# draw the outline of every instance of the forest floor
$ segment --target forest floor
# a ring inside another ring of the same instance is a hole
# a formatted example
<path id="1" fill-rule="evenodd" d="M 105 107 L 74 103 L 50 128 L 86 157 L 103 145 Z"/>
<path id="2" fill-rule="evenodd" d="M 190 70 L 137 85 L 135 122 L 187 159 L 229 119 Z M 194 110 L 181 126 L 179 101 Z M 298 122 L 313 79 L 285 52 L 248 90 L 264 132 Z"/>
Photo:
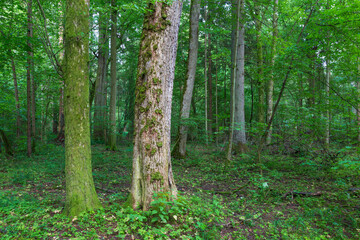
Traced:
<path id="1" fill-rule="evenodd" d="M 330 161 L 324 154 L 291 156 L 280 154 L 261 154 L 262 164 L 256 163 L 256 152 L 250 152 L 246 155 L 238 156 L 226 166 L 220 151 L 203 145 L 191 145 L 189 149 L 189 157 L 184 160 L 172 160 L 176 184 L 181 194 L 177 200 L 171 202 L 167 200 L 166 193 L 157 196 L 150 211 L 143 212 L 121 207 L 128 195 L 130 184 L 132 148 L 125 146 L 115 152 L 106 151 L 102 145 L 93 145 L 93 171 L 96 188 L 104 208 L 90 213 L 86 213 L 74 219 L 68 219 L 62 213 L 65 196 L 64 161 L 64 150 L 62 146 L 50 144 L 38 146 L 37 154 L 28 159 L 23 153 L 8 159 L 1 155 L 0 168 L 0 239 L 360 239 L 360 166 L 359 155 L 354 151 L 347 149 Z M 260 175 L 260 165 L 263 171 Z"/>

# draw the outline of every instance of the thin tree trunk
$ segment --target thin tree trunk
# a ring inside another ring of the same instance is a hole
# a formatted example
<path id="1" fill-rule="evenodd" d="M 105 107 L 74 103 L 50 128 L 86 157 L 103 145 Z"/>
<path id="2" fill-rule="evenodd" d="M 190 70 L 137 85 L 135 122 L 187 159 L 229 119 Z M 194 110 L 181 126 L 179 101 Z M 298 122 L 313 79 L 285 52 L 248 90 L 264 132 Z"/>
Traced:
<path id="1" fill-rule="evenodd" d="M 177 46 L 178 32 L 180 22 L 181 8 L 182 2 L 174 0 L 170 6 L 163 1 L 150 2 L 148 5 L 148 11 L 145 16 L 140 48 L 136 89 L 135 112 L 135 136 L 134 143 L 132 185 L 128 202 L 134 209 L 141 208 L 144 210 L 148 210 L 153 199 L 154 192 L 162 192 L 169 193 L 168 197 L 178 195 L 173 176 L 171 164 L 170 141 L 171 108 L 173 84 Z"/>
<path id="2" fill-rule="evenodd" d="M 231 103 L 231 113 L 232 111 L 230 122 L 230 130 L 229 143 L 227 151 L 227 162 L 230 162 L 232 158 L 233 141 L 234 137 L 235 117 L 235 103 L 236 99 L 235 98 L 236 76 L 237 60 L 236 62 L 238 52 L 239 51 L 235 50 L 233 55 L 232 70 L 232 75 L 231 73 L 232 79 L 231 78 L 232 85 L 231 83 L 232 88 L 231 95 L 232 100 Z M 237 0 L 236 5 L 233 6 L 234 7 L 236 6 L 236 22 L 234 46 L 238 46 L 239 39 L 240 25 L 241 0 Z"/>
<path id="3" fill-rule="evenodd" d="M 216 58 L 215 72 L 216 70 L 215 87 L 215 129 L 216 135 L 215 133 L 216 145 L 220 144 L 219 143 L 219 130 L 218 113 L 218 68 L 219 66 L 218 61 Z"/>
<path id="4" fill-rule="evenodd" d="M 357 107 L 357 117 L 358 133 L 358 145 L 360 145 L 360 102 Z M 359 98 L 360 96 L 360 56 L 358 59 L 358 78 L 359 78 L 357 82 L 357 88 Z"/>
<path id="5" fill-rule="evenodd" d="M 268 123 L 272 114 L 273 108 L 273 100 L 274 80 L 274 72 L 276 53 L 277 42 L 278 32 L 278 0 L 274 0 L 273 21 L 273 31 L 271 51 L 271 67 L 270 78 L 268 82 L 267 91 L 268 89 L 267 96 L 267 123 Z M 271 143 L 272 133 L 272 126 L 267 133 L 266 142 L 267 145 Z"/>
<path id="6" fill-rule="evenodd" d="M 20 126 L 21 128 L 20 110 L 19 95 L 18 90 L 18 86 L 16 72 L 16 68 L 13 56 L 11 52 L 11 61 L 13 77 L 15 93 L 16 109 L 16 124 L 17 128 L 16 133 L 17 138 L 19 138 L 21 133 Z"/>
<path id="7" fill-rule="evenodd" d="M 208 130 L 207 130 L 209 137 L 211 140 L 212 142 L 213 128 L 213 106 L 212 108 L 213 102 L 212 77 L 212 67 L 211 40 L 211 36 L 209 33 L 208 35 L 208 79 L 207 77 L 208 82 L 207 86 L 208 92 L 207 97 L 208 95 Z M 208 21 L 210 18 L 211 17 L 208 17 Z"/>
<path id="8" fill-rule="evenodd" d="M 106 112 L 106 108 L 104 96 L 106 77 L 107 67 L 106 69 L 107 63 L 108 50 L 107 32 L 107 15 L 100 10 L 99 17 L 99 47 L 97 76 L 96 84 L 95 89 L 95 94 L 94 125 L 94 139 L 104 141 L 105 117 Z"/>
<path id="9" fill-rule="evenodd" d="M 117 17 L 116 4 L 116 0 L 111 0 L 111 5 L 113 8 L 113 10 L 111 14 L 111 71 L 111 82 L 110 105 L 110 124 L 109 141 L 108 143 L 109 149 L 113 151 L 116 150 L 116 101 L 117 89 L 116 85 L 117 81 L 116 64 L 116 49 L 117 31 Z"/>
<path id="10" fill-rule="evenodd" d="M 196 71 L 198 51 L 199 26 L 200 4 L 201 0 L 192 0 L 191 3 L 190 24 L 189 41 L 188 63 L 187 70 L 187 77 L 185 85 L 184 92 L 182 97 L 181 112 L 181 121 L 182 121 L 190 117 L 190 106 L 193 101 L 193 91 Z M 179 126 L 178 139 L 174 148 L 172 155 L 179 158 L 184 158 L 186 155 L 186 146 L 188 130 L 187 126 L 183 124 Z M 194 110 L 196 112 L 195 107 Z"/>
<path id="11" fill-rule="evenodd" d="M 329 67 L 330 62 L 327 56 L 326 63 L 326 84 L 325 88 L 326 94 L 326 127 L 325 140 L 325 144 L 328 149 L 330 142 L 330 90 L 329 92 L 330 88 L 330 65 Z"/>
<path id="12" fill-rule="evenodd" d="M 240 4 L 240 16 L 236 17 L 240 21 L 239 28 L 236 33 L 236 42 L 234 51 L 236 51 L 235 58 L 236 63 L 235 76 L 235 84 L 234 93 L 235 97 L 234 119 L 234 125 L 235 127 L 233 140 L 236 150 L 241 153 L 245 152 L 247 148 L 246 145 L 246 137 L 245 114 L 245 103 L 244 86 L 245 84 L 244 79 L 245 47 L 244 34 L 245 36 L 244 24 L 242 15 L 244 11 L 244 2 L 245 1 L 241 0 L 239 4 Z M 238 25 L 238 23 L 235 24 Z"/>
<path id="13" fill-rule="evenodd" d="M 32 154 L 32 138 L 31 134 L 32 128 L 32 120 L 31 115 L 32 105 L 31 100 L 32 96 L 31 91 L 31 76 L 32 72 L 31 72 L 32 50 L 32 46 L 31 42 L 32 34 L 32 0 L 28 0 L 27 5 L 27 19 L 28 27 L 27 31 L 28 40 L 27 44 L 29 48 L 27 62 L 27 155 L 30 157 Z"/>
<path id="14" fill-rule="evenodd" d="M 257 60 L 257 66 L 258 88 L 258 95 L 259 99 L 258 104 L 258 122 L 261 123 L 265 123 L 265 86 L 263 76 L 263 52 L 262 37 L 261 30 L 262 32 L 261 12 L 260 7 L 258 4 L 255 8 L 256 13 L 255 26 L 256 30 Z"/>
<path id="15" fill-rule="evenodd" d="M 66 64 L 65 73 L 65 146 L 65 163 L 66 191 L 65 214 L 70 217 L 77 216 L 82 212 L 96 209 L 102 207 L 96 193 L 93 180 L 91 162 L 90 128 L 89 115 L 89 69 L 88 65 L 89 57 L 89 0 L 66 0 L 66 7 L 65 32 L 66 37 L 65 50 L 65 60 Z"/>
<path id="16" fill-rule="evenodd" d="M 208 90 L 207 71 L 207 60 L 208 56 L 207 51 L 208 35 L 205 31 L 204 48 L 204 76 L 205 94 L 205 138 L 207 146 L 208 144 L 208 140 L 209 136 L 208 127 Z M 205 1 L 204 8 L 204 13 L 205 27 L 206 29 L 207 21 L 207 1 Z"/>

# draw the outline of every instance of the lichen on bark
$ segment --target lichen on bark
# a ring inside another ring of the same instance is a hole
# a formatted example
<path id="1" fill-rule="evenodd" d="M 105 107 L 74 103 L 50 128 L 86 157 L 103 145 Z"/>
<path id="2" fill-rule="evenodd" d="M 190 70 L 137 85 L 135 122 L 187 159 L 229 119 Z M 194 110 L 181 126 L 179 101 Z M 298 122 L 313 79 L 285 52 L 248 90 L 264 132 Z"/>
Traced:
<path id="1" fill-rule="evenodd" d="M 136 80 L 135 121 L 135 130 L 132 184 L 129 200 L 129 204 L 134 208 L 141 208 L 146 211 L 149 208 L 154 192 L 165 191 L 170 192 L 175 196 L 177 192 L 172 172 L 170 154 L 170 128 L 171 104 L 178 31 L 180 21 L 181 7 L 181 1 L 174 1 L 169 5 L 161 1 L 157 1 L 148 5 L 148 11 L 145 15 L 139 57 L 137 81 Z"/>

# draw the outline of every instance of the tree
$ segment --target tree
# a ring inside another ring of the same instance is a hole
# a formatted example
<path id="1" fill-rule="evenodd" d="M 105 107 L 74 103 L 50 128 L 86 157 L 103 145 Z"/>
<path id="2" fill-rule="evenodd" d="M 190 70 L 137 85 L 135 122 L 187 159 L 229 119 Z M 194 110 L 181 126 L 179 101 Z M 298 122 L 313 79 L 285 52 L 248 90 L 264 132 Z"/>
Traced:
<path id="1" fill-rule="evenodd" d="M 199 26 L 200 4 L 200 0 L 192 0 L 191 3 L 190 24 L 189 39 L 189 49 L 188 56 L 187 73 L 187 77 L 182 98 L 181 109 L 181 121 L 185 121 L 189 118 L 190 114 L 190 109 L 193 93 L 197 61 L 198 49 Z M 173 156 L 184 158 L 186 155 L 186 147 L 188 127 L 184 124 L 180 124 L 178 132 L 178 138 L 175 145 L 173 152 Z"/>
<path id="2" fill-rule="evenodd" d="M 116 150 L 116 102 L 117 88 L 116 83 L 117 79 L 116 66 L 116 49 L 117 31 L 116 27 L 117 25 L 116 23 L 117 19 L 116 2 L 117 1 L 113 0 L 111 2 L 112 9 L 111 16 L 111 70 L 110 68 L 111 76 L 111 82 L 110 105 L 110 133 L 108 145 L 110 150 Z"/>
<path id="3" fill-rule="evenodd" d="M 273 19 L 272 34 L 271 55 L 271 68 L 270 79 L 268 80 L 267 91 L 267 123 L 269 123 L 271 115 L 272 115 L 273 107 L 273 102 L 274 80 L 274 70 L 276 54 L 276 50 L 278 34 L 278 0 L 274 0 L 273 13 Z M 271 126 L 268 132 L 267 131 L 266 144 L 270 144 L 271 142 L 272 128 Z"/>
<path id="4" fill-rule="evenodd" d="M 182 5 L 181 1 L 173 1 L 170 5 L 162 1 L 148 2 L 142 33 L 138 66 L 138 72 L 136 85 L 134 135 L 134 143 L 132 184 L 129 199 L 129 203 L 134 209 L 141 208 L 144 210 L 148 210 L 154 193 L 159 191 L 168 192 L 172 195 L 176 196 L 177 192 L 173 176 L 171 164 L 170 141 L 171 108 L 173 84 L 179 25 Z"/>
<path id="5" fill-rule="evenodd" d="M 89 117 L 89 87 L 88 72 L 89 50 L 89 0 L 66 0 L 65 34 L 66 38 L 65 43 L 65 84 L 64 95 L 65 125 L 65 164 L 66 186 L 66 195 L 65 212 L 69 217 L 73 217 L 84 211 L 102 207 L 96 193 L 93 180 L 91 162 L 90 128 Z"/>
<path id="6" fill-rule="evenodd" d="M 108 50 L 107 44 L 108 46 L 107 33 L 107 24 L 108 20 L 107 18 L 107 14 L 100 10 L 99 15 L 99 38 L 98 57 L 98 61 L 97 78 L 95 86 L 95 100 L 94 123 L 94 138 L 98 140 L 104 140 L 105 133 L 104 135 L 105 128 L 106 100 L 105 88 L 107 68 Z"/>
<path id="7" fill-rule="evenodd" d="M 244 18 L 244 0 L 242 0 L 237 4 L 240 4 L 240 13 L 238 12 L 236 13 L 241 15 L 236 17 L 237 21 L 240 21 L 239 26 L 236 22 L 234 26 L 238 26 L 241 29 L 236 29 L 236 40 L 237 46 L 234 42 L 233 44 L 232 52 L 238 52 L 232 56 L 237 57 L 232 61 L 236 61 L 235 78 L 235 86 L 233 94 L 235 95 L 234 122 L 235 126 L 234 133 L 234 143 L 236 150 L 243 153 L 246 149 L 245 109 L 245 99 L 244 88 L 245 84 L 244 79 L 245 69 L 244 71 L 245 55 L 245 41 Z"/>
<path id="8" fill-rule="evenodd" d="M 36 103 L 32 103 L 32 92 L 33 88 L 32 85 L 33 81 L 32 70 L 32 60 L 33 56 L 31 39 L 33 35 L 32 18 L 32 0 L 28 0 L 27 5 L 27 14 L 28 20 L 27 18 L 28 29 L 27 38 L 28 36 L 27 44 L 28 48 L 27 69 L 27 155 L 30 157 L 32 154 L 32 132 L 33 128 L 32 125 L 35 124 L 32 120 L 32 111 L 33 107 L 32 106 Z"/>

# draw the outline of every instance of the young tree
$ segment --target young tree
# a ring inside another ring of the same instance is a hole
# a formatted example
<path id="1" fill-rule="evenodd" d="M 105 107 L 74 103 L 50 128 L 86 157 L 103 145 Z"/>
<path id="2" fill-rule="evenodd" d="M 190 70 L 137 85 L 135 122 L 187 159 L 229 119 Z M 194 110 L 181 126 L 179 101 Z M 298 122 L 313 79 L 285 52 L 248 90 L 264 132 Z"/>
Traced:
<path id="1" fill-rule="evenodd" d="M 135 209 L 140 208 L 146 211 L 149 207 L 154 193 L 159 191 L 166 192 L 176 196 L 177 192 L 173 176 L 171 164 L 170 141 L 171 108 L 173 84 L 177 46 L 178 32 L 182 5 L 181 1 L 175 0 L 170 5 L 163 1 L 149 1 L 143 27 L 139 57 L 136 87 L 134 135 L 135 134 L 134 144 L 133 163 L 132 185 L 128 203 Z"/>
<path id="2" fill-rule="evenodd" d="M 65 164 L 66 186 L 66 195 L 65 212 L 69 217 L 73 217 L 84 211 L 95 209 L 101 207 L 95 190 L 92 173 L 91 160 L 90 130 L 89 117 L 89 82 L 88 78 L 89 44 L 89 0 L 66 0 L 65 34 L 66 38 L 65 43 L 65 87 L 64 91 L 65 129 Z"/>
<path id="3" fill-rule="evenodd" d="M 190 117 L 190 109 L 193 93 L 197 61 L 198 51 L 199 24 L 200 6 L 200 0 L 192 0 L 191 3 L 190 24 L 189 41 L 188 63 L 187 70 L 187 77 L 182 98 L 181 109 L 181 121 L 182 121 Z M 179 127 L 178 138 L 175 146 L 173 151 L 173 155 L 180 158 L 184 158 L 186 154 L 186 147 L 188 127 L 182 123 Z"/>

